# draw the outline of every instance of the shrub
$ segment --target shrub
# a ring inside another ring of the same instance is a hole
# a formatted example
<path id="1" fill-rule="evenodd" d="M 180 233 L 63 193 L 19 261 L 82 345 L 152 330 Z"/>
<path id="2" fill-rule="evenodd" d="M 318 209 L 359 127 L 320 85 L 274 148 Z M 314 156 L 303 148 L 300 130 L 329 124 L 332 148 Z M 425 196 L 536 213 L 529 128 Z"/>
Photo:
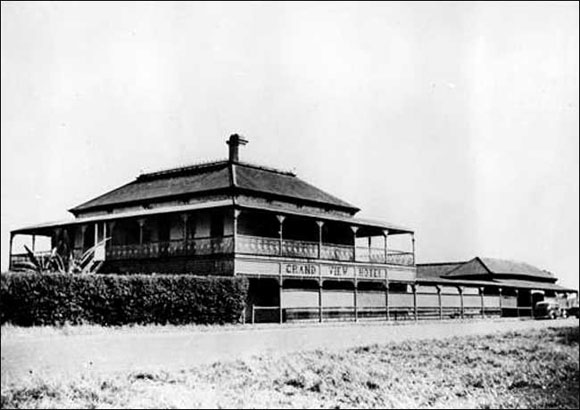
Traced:
<path id="1" fill-rule="evenodd" d="M 240 319 L 246 298 L 248 285 L 247 279 L 236 277 L 205 277 L 189 275 L 129 275 L 99 274 L 93 275 L 14 273 L 1 274 L 0 293 L 0 322 L 23 326 L 40 325 L 61 325 L 67 322 L 74 324 L 87 323 L 103 325 L 144 324 L 214 324 L 235 323 Z"/>

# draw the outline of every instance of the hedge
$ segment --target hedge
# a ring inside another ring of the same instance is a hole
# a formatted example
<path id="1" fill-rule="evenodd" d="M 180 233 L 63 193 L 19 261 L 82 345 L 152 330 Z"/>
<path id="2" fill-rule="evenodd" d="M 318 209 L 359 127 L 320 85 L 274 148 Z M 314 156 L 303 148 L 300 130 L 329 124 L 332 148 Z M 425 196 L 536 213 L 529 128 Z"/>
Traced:
<path id="1" fill-rule="evenodd" d="M 104 325 L 147 324 L 215 324 L 234 323 L 240 320 L 247 296 L 248 282 L 246 278 L 232 277 L 204 277 L 180 274 L 146 275 L 130 275 L 100 274 L 90 275 L 15 273 L 1 273 L 0 296 L 0 324 L 10 323 L 18 326 L 75 324 L 86 323 Z"/>

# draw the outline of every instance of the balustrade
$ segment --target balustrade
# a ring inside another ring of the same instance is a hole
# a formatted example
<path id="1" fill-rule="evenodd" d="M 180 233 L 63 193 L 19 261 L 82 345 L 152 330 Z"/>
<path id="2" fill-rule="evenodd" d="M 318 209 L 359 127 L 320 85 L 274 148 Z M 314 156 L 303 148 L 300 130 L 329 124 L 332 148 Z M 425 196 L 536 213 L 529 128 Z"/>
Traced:
<path id="1" fill-rule="evenodd" d="M 312 242 L 301 241 L 293 240 L 284 240 L 282 244 L 282 255 L 285 256 L 295 257 L 318 258 L 318 243 Z"/>
<path id="2" fill-rule="evenodd" d="M 239 235 L 236 239 L 236 252 L 256 255 L 298 257 L 307 258 L 318 258 L 318 243 L 314 242 L 285 239 L 282 240 L 282 252 L 280 252 L 280 240 L 276 238 L 259 237 L 243 235 Z M 320 251 L 320 259 L 344 261 L 354 261 L 354 250 L 353 246 L 333 244 L 322 244 Z M 385 257 L 384 248 L 379 248 L 357 247 L 356 252 L 356 261 L 361 262 L 385 263 Z M 404 265 L 409 266 L 413 265 L 413 256 L 412 252 L 406 252 L 389 250 L 387 260 L 388 264 Z"/>
<path id="3" fill-rule="evenodd" d="M 263 237 L 258 237 L 243 235 L 236 236 L 236 252 L 260 255 L 280 255 L 280 243 L 279 239 Z"/>
<path id="4" fill-rule="evenodd" d="M 392 251 L 388 251 L 387 260 L 387 264 L 401 265 L 405 265 L 409 266 L 414 264 L 414 257 L 412 252 Z"/>
<path id="5" fill-rule="evenodd" d="M 233 236 L 226 237 L 206 238 L 196 238 L 185 241 L 181 240 L 140 244 L 107 246 L 107 259 L 111 260 L 122 259 L 128 259 L 151 258 L 169 256 L 196 255 L 205 255 L 230 253 L 234 251 Z M 319 244 L 314 242 L 283 239 L 282 242 L 277 238 L 260 237 L 240 235 L 236 237 L 236 252 L 254 255 L 295 257 L 308 258 L 318 258 Z M 320 259 L 343 261 L 355 261 L 355 251 L 353 246 L 333 244 L 323 244 L 320 248 Z M 356 247 L 356 261 L 361 262 L 385 263 L 384 248 Z M 398 265 L 413 265 L 413 253 L 389 250 L 386 263 Z"/>
<path id="6" fill-rule="evenodd" d="M 204 238 L 191 239 L 186 241 L 181 240 L 177 240 L 162 242 L 154 242 L 141 244 L 121 245 L 107 246 L 107 260 L 128 259 L 153 258 L 167 256 L 198 255 L 203 255 L 225 253 L 229 253 L 233 252 L 233 237 L 228 237 Z"/>
<path id="7" fill-rule="evenodd" d="M 342 261 L 354 261 L 354 248 L 351 246 L 337 245 L 333 245 L 323 244 L 321 248 L 321 259 L 337 260 Z"/>

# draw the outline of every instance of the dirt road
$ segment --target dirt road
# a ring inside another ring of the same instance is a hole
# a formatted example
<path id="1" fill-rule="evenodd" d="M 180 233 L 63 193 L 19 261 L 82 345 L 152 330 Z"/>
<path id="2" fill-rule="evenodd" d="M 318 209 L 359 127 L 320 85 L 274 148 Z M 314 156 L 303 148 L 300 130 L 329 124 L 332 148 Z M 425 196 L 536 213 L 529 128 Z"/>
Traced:
<path id="1" fill-rule="evenodd" d="M 48 374 L 54 377 L 83 373 L 110 373 L 119 371 L 154 370 L 174 370 L 185 369 L 204 363 L 245 358 L 257 354 L 280 354 L 299 350 L 332 349 L 344 349 L 355 346 L 390 343 L 413 339 L 440 338 L 478 334 L 485 334 L 533 328 L 570 326 L 579 323 L 576 318 L 566 320 L 544 321 L 510 319 L 440 322 L 397 325 L 390 323 L 353 323 L 268 326 L 253 327 L 249 325 L 230 328 L 205 331 L 179 330 L 170 333 L 158 332 L 143 332 L 133 333 L 129 330 L 112 330 L 108 333 L 91 335 L 54 335 L 43 337 L 32 337 L 25 334 L 3 339 L 1 349 L 1 372 L 2 384 L 37 375 Z"/>

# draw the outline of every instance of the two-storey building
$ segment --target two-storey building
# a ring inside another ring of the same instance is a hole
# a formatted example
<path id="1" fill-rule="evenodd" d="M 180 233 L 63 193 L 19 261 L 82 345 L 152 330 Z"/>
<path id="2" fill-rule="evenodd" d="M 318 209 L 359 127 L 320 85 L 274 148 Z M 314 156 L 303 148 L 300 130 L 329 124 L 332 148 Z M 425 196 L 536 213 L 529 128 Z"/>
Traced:
<path id="1" fill-rule="evenodd" d="M 372 318 L 391 319 L 430 317 L 509 316 L 532 316 L 533 302 L 544 297 L 555 298 L 578 292 L 557 285 L 554 275 L 523 263 L 479 257 L 467 262 L 416 265 L 414 231 L 393 223 L 357 218 L 358 208 L 302 180 L 292 173 L 244 162 L 239 159 L 239 147 L 248 142 L 235 133 L 228 140 L 229 158 L 225 160 L 143 174 L 127 184 L 71 209 L 74 218 L 63 222 L 42 224 L 12 231 L 10 239 L 10 270 L 17 270 L 28 257 L 23 252 L 13 254 L 13 240 L 26 235 L 33 250 L 40 236 L 49 238 L 50 250 L 56 249 L 65 258 L 82 253 L 99 243 L 94 257 L 101 273 L 160 273 L 208 275 L 242 275 L 249 278 L 249 296 L 245 318 L 251 321 L 309 319 L 315 320 Z"/>
<path id="2" fill-rule="evenodd" d="M 356 218 L 358 208 L 301 180 L 293 173 L 247 163 L 239 160 L 239 147 L 248 142 L 234 133 L 228 140 L 229 156 L 227 160 L 138 175 L 134 181 L 70 209 L 75 218 L 64 222 L 44 224 L 11 231 L 10 269 L 16 269 L 27 256 L 23 254 L 12 254 L 12 244 L 15 236 L 29 235 L 33 247 L 38 236 L 50 236 L 51 246 L 64 255 L 79 254 L 106 238 L 110 238 L 96 254 L 103 263 L 100 269 L 102 273 L 188 273 L 203 275 L 244 275 L 250 278 L 250 304 L 279 308 L 274 314 L 282 315 L 283 308 L 290 317 L 294 308 L 312 309 L 313 314 L 322 314 L 322 307 L 350 308 L 356 318 L 358 307 L 384 305 L 386 288 L 399 286 L 404 289 L 416 279 L 413 230 L 389 223 Z M 406 238 L 407 250 L 394 249 L 389 245 L 394 236 Z"/>

